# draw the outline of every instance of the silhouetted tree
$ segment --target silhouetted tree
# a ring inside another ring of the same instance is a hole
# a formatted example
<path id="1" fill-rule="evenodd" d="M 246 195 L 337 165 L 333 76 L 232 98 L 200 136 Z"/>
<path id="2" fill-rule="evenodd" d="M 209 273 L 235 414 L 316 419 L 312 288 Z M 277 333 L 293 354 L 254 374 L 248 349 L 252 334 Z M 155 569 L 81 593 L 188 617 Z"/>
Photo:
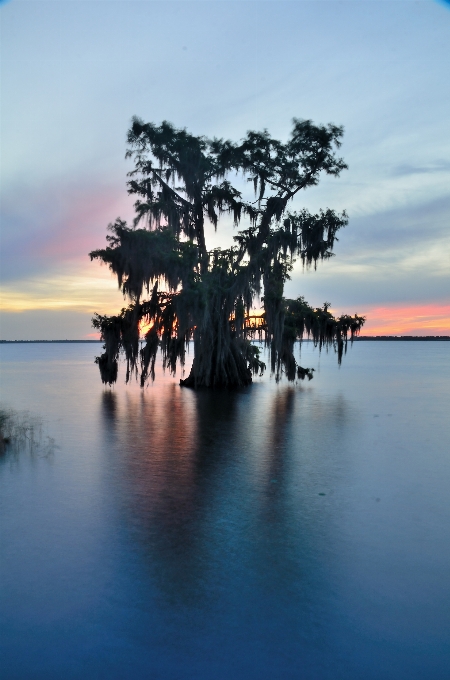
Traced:
<path id="1" fill-rule="evenodd" d="M 178 361 L 184 366 L 187 344 L 194 341 L 194 358 L 190 375 L 180 383 L 187 386 L 242 386 L 251 383 L 252 375 L 265 370 L 257 347 L 251 341 L 256 337 L 263 338 L 270 349 L 271 367 L 278 378 L 284 372 L 288 379 L 312 377 L 312 371 L 298 366 L 293 353 L 295 341 L 307 336 L 320 346 L 334 346 L 340 362 L 344 350 L 363 325 L 364 318 L 356 315 L 334 318 L 327 302 L 322 309 L 313 309 L 301 297 L 293 301 L 284 298 L 284 285 L 298 256 L 306 267 L 331 257 L 337 231 L 347 224 L 347 216 L 328 209 L 317 214 L 287 211 L 289 203 L 303 189 L 317 184 L 321 173 L 337 176 L 347 165 L 334 155 L 344 131 L 340 126 L 314 126 L 311 121 L 294 119 L 291 137 L 285 144 L 272 138 L 268 132 L 249 132 L 241 143 L 194 136 L 165 122 L 158 126 L 135 118 L 129 131 L 127 156 L 135 160 L 128 184 L 128 193 L 137 195 L 135 220 L 131 227 L 120 219 L 109 225 L 108 246 L 89 255 L 108 264 L 130 304 L 116 316 L 94 316 L 93 326 L 100 331 L 105 351 L 97 360 L 104 383 L 112 384 L 117 380 L 118 358 L 122 349 L 127 359 L 127 382 L 133 373 L 139 374 L 142 386 L 154 373 L 156 354 L 161 348 L 164 367 L 175 373 Z M 208 220 L 216 228 L 223 214 L 232 215 L 237 230 L 232 247 L 208 251 L 205 239 L 205 224 Z M 246 201 L 231 181 L 240 172 L 254 185 L 255 202 Z M 250 315 L 256 298 L 262 294 L 263 317 Z M 150 326 L 140 350 L 140 326 Z"/>

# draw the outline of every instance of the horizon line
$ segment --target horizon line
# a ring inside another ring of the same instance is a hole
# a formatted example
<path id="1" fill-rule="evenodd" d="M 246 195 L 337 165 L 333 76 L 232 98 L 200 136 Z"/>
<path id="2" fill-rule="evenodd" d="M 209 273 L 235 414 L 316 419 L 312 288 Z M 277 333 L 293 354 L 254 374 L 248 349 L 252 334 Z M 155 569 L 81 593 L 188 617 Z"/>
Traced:
<path id="1" fill-rule="evenodd" d="M 444 340 L 450 341 L 450 335 L 363 335 L 354 337 L 352 342 L 374 340 L 413 340 L 417 341 Z M 96 343 L 102 343 L 105 341 L 98 339 L 70 339 L 46 340 L 42 339 L 28 340 L 21 339 L 9 340 L 0 339 L 0 344 L 20 344 L 33 343 L 37 344 L 42 343 L 53 343 L 57 344 L 74 343 L 81 343 L 85 344 Z M 306 338 L 301 340 L 301 342 L 314 342 L 311 338 Z M 143 342 L 145 338 L 141 338 L 140 341 Z M 264 342 L 255 340 L 254 342 Z"/>

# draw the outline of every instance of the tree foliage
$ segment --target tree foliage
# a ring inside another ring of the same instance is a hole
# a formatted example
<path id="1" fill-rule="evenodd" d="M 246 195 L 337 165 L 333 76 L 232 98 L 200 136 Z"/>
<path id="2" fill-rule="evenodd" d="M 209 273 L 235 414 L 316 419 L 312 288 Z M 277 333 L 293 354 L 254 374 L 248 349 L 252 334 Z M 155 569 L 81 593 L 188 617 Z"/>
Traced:
<path id="1" fill-rule="evenodd" d="M 308 336 L 321 347 L 334 347 L 340 363 L 348 341 L 353 339 L 364 323 L 364 317 L 345 315 L 335 319 L 325 303 L 323 309 L 312 309 L 302 297 L 292 301 L 284 298 L 284 286 L 296 259 L 301 259 L 305 267 L 316 266 L 318 261 L 332 257 L 337 232 L 347 224 L 347 216 L 328 209 L 313 215 L 305 209 L 291 212 L 287 209 L 297 193 L 318 183 L 321 173 L 337 176 L 347 166 L 336 154 L 344 130 L 334 125 L 314 126 L 311 121 L 294 119 L 291 136 L 286 143 L 273 139 L 268 132 L 249 132 L 240 143 L 195 136 L 164 122 L 159 126 L 135 118 L 129 131 L 127 156 L 135 161 L 127 191 L 136 196 L 134 223 L 129 226 L 120 219 L 109 225 L 106 248 L 90 252 L 90 257 L 108 264 L 130 305 L 115 316 L 94 316 L 93 323 L 104 341 L 104 352 L 97 360 L 103 382 L 112 385 L 117 379 L 119 353 L 123 350 L 127 363 L 127 381 L 135 373 L 143 386 L 149 377 L 153 378 L 157 352 L 161 349 L 164 367 L 175 373 L 178 362 L 183 366 L 189 341 L 194 340 L 194 358 L 190 375 L 180 383 L 192 387 L 239 386 L 250 384 L 253 375 L 265 370 L 254 338 L 264 339 L 270 350 L 271 368 L 278 378 L 284 373 L 289 380 L 312 378 L 312 370 L 299 367 L 294 356 L 294 342 Z M 207 251 L 204 226 L 209 222 L 216 228 L 223 216 L 231 215 L 236 231 L 230 248 Z M 255 201 L 247 201 L 232 182 L 240 172 L 253 185 Z M 262 298 L 264 314 L 258 318 L 250 313 L 257 298 Z M 140 349 L 140 327 L 150 327 Z"/>

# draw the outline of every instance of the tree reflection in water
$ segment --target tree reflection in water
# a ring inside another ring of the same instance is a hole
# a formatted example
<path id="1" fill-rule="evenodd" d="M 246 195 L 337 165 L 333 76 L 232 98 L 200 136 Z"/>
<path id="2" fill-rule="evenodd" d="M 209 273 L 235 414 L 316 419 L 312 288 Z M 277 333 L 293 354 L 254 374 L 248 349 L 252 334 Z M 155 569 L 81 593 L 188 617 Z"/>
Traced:
<path id="1" fill-rule="evenodd" d="M 323 515 L 329 512 L 324 504 L 317 509 L 317 493 L 313 501 L 305 483 L 311 451 L 322 448 L 323 436 L 311 424 L 310 401 L 306 390 L 288 386 L 255 386 L 239 392 L 184 390 L 174 383 L 154 386 L 145 392 L 118 394 L 106 390 L 103 395 L 104 448 L 116 470 L 120 507 L 133 538 L 145 555 L 151 576 L 159 592 L 177 605 L 203 606 L 224 596 L 242 598 L 236 605 L 257 616 L 262 607 L 273 607 L 271 592 L 278 601 L 295 596 L 298 605 L 307 603 L 303 595 L 311 590 L 309 581 L 321 577 L 315 561 L 329 537 Z M 345 418 L 341 403 L 314 406 L 339 420 Z"/>

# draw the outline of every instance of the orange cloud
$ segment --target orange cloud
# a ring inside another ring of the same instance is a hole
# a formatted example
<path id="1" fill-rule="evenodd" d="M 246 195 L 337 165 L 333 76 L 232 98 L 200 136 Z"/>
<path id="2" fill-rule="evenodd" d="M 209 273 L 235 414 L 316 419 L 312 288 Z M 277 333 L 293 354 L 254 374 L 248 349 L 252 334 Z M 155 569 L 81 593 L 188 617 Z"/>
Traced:
<path id="1" fill-rule="evenodd" d="M 361 334 L 363 335 L 450 335 L 450 305 L 431 303 L 420 305 L 396 305 L 368 308 L 362 313 L 368 318 Z"/>

